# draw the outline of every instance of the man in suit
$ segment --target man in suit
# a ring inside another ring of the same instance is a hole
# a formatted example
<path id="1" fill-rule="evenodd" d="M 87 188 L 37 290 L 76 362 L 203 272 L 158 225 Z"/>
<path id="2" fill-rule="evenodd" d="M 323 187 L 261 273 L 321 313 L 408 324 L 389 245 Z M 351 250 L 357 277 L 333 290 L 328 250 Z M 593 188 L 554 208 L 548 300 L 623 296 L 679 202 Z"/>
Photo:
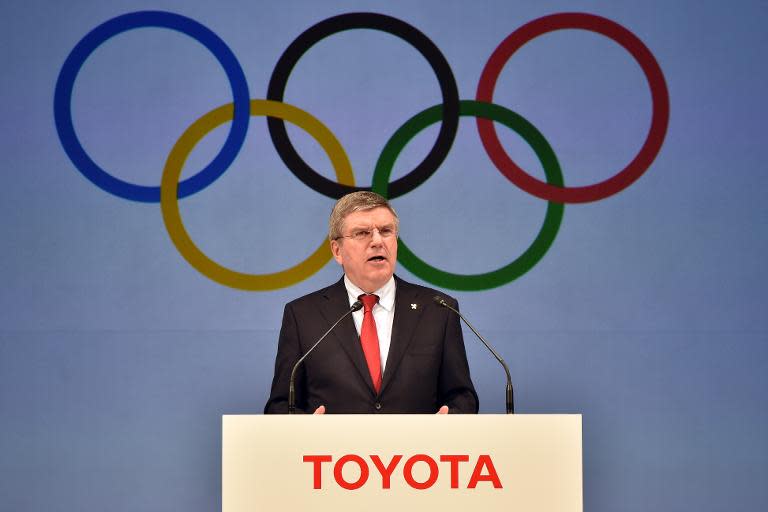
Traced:
<path id="1" fill-rule="evenodd" d="M 329 221 L 329 238 L 333 255 L 344 271 L 343 279 L 332 285 L 286 304 L 280 335 L 270 398 L 265 407 L 265 413 L 286 413 L 290 373 L 295 362 L 359 299 L 365 304 L 364 308 L 345 318 L 307 358 L 296 374 L 296 406 L 299 413 L 477 413 L 478 399 L 471 380 L 458 316 L 434 302 L 435 290 L 409 283 L 394 276 L 397 254 L 398 217 L 386 199 L 372 192 L 356 192 L 342 197 L 335 205 Z M 455 300 L 443 295 L 454 307 L 458 306 Z"/>

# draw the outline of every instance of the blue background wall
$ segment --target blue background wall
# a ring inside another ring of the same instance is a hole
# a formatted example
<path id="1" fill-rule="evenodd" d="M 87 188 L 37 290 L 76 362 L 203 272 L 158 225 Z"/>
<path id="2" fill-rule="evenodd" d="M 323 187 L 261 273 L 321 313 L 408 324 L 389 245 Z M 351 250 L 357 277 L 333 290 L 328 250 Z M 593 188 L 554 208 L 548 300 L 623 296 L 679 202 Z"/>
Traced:
<path id="1" fill-rule="evenodd" d="M 54 88 L 66 57 L 89 31 L 120 14 L 147 9 L 170 11 L 197 20 L 223 39 L 242 66 L 252 99 L 264 98 L 275 63 L 291 42 L 309 26 L 336 14 L 366 10 L 394 16 L 416 27 L 437 45 L 454 71 L 461 99 L 473 99 L 485 61 L 508 34 L 540 16 L 569 11 L 588 12 L 617 22 L 645 42 L 664 72 L 672 110 L 662 150 L 642 177 L 624 191 L 598 201 L 566 206 L 562 225 L 549 252 L 522 277 L 491 289 L 471 292 L 447 290 L 511 365 L 520 413 L 583 413 L 585 511 L 754 511 L 768 508 L 768 323 L 765 298 L 768 209 L 764 200 L 768 177 L 764 160 L 768 39 L 766 2 L 454 2 L 227 2 L 6 2 L 0 7 L 3 186 L 0 190 L 0 224 L 5 248 L 0 255 L 0 503 L 4 510 L 214 510 L 220 507 L 220 416 L 232 413 L 260 413 L 268 393 L 282 308 L 286 301 L 339 279 L 340 269 L 332 262 L 300 283 L 273 291 L 244 291 L 218 284 L 187 264 L 168 237 L 159 204 L 130 201 L 108 193 L 86 180 L 65 152 L 54 122 Z M 76 76 L 71 105 L 74 128 L 88 155 L 113 176 L 136 185 L 158 186 L 170 148 L 193 121 L 232 98 L 227 78 L 212 54 L 188 36 L 159 27 L 122 32 L 97 47 Z M 610 178 L 638 152 L 650 125 L 652 103 L 648 85 L 637 62 L 614 41 L 589 31 L 563 30 L 535 38 L 510 58 L 499 79 L 493 101 L 522 115 L 541 131 L 556 153 L 567 185 L 587 185 Z M 305 260 L 322 238 L 333 201 L 299 182 L 276 154 L 263 117 L 252 117 L 242 150 L 220 179 L 180 203 L 185 226 L 198 246 L 219 263 L 254 275 L 277 272 Z M 401 39 L 373 30 L 355 30 L 324 38 L 301 59 L 289 79 L 284 100 L 315 115 L 337 136 L 349 156 L 357 184 L 370 185 L 377 158 L 389 137 L 412 115 L 441 101 L 437 80 L 423 58 Z M 402 218 L 402 239 L 423 259 L 452 273 L 480 274 L 511 262 L 528 247 L 541 227 L 547 202 L 527 194 L 500 174 L 486 156 L 473 118 L 462 118 L 453 148 L 436 173 L 420 187 L 392 202 Z M 470 336 L 465 339 L 483 413 L 503 412 L 503 373 Z M 394 177 L 401 177 L 427 154 L 437 134 L 437 124 L 413 139 L 396 163 Z M 192 176 L 220 150 L 229 128 L 224 124 L 195 147 L 182 177 Z M 544 173 L 530 147 L 511 131 L 497 127 L 506 150 L 532 175 L 543 180 Z M 298 128 L 288 130 L 301 156 L 330 180 L 334 171 L 319 145 Z M 414 281 L 430 283 L 401 266 L 397 274 Z"/>

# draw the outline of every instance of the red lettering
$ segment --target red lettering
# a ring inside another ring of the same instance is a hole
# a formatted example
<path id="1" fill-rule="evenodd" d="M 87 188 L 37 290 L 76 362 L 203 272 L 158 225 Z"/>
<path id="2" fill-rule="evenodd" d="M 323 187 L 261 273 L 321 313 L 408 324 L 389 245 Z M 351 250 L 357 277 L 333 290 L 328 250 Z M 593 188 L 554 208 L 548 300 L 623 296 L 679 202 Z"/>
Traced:
<path id="1" fill-rule="evenodd" d="M 489 455 L 480 455 L 472 474 L 469 482 L 467 488 L 474 489 L 479 481 L 488 481 L 492 483 L 495 488 L 502 488 L 502 486 L 495 468 Z M 487 468 L 489 474 L 482 474 L 482 469 Z"/>
<path id="2" fill-rule="evenodd" d="M 311 462 L 314 464 L 313 473 L 313 481 L 314 489 L 322 489 L 321 472 L 321 466 L 322 462 L 331 462 L 332 460 L 331 455 L 303 455 L 303 462 Z"/>
<path id="3" fill-rule="evenodd" d="M 363 457 L 353 454 L 347 454 L 338 459 L 333 466 L 333 475 L 337 485 L 347 490 L 358 490 L 366 484 L 370 475 L 370 469 L 367 462 Z M 431 488 L 437 481 L 439 477 L 439 470 L 438 463 L 430 456 L 426 454 L 415 454 L 406 460 L 402 470 L 404 479 L 408 486 L 417 490 L 425 490 Z M 467 484 L 467 489 L 475 489 L 480 482 L 489 482 L 494 488 L 499 489 L 503 487 L 490 455 L 478 455 L 473 471 Z M 392 476 L 404 456 L 399 454 L 392 456 L 386 465 L 380 455 L 368 455 L 382 478 L 382 489 L 391 489 Z M 470 460 L 470 455 L 453 454 L 439 456 L 439 462 L 448 462 L 450 470 L 450 489 L 459 489 L 460 469 L 460 464 Z M 303 455 L 303 462 L 313 464 L 313 489 L 322 489 L 322 464 L 326 462 L 333 462 L 333 457 L 329 455 Z M 347 463 L 355 463 L 360 470 L 359 477 L 352 481 L 345 479 L 343 471 Z M 414 475 L 414 466 L 419 462 L 427 464 L 428 473 L 427 478 L 422 482 L 417 481 Z"/>
<path id="4" fill-rule="evenodd" d="M 459 462 L 465 462 L 469 461 L 469 455 L 440 455 L 440 462 L 450 462 L 450 486 L 454 489 L 458 488 Z"/>
<path id="5" fill-rule="evenodd" d="M 361 456 L 350 454 L 341 457 L 336 463 L 334 467 L 334 477 L 338 485 L 348 490 L 356 490 L 363 486 L 366 482 L 369 476 L 369 469 L 367 464 Z M 344 480 L 342 471 L 345 464 L 351 461 L 355 462 L 360 467 L 360 476 L 356 482 L 348 482 Z"/>
<path id="6" fill-rule="evenodd" d="M 407 483 L 413 488 L 420 490 L 426 489 L 434 485 L 438 477 L 438 469 L 437 464 L 434 459 L 424 454 L 418 454 L 409 458 L 406 462 L 404 468 L 404 477 Z M 430 472 L 429 476 L 425 482 L 421 483 L 417 482 L 414 478 L 412 472 L 413 467 L 416 462 L 424 462 L 428 464 Z"/>
<path id="7" fill-rule="evenodd" d="M 392 473 L 402 458 L 402 455 L 394 455 L 389 464 L 385 467 L 382 462 L 380 457 L 377 455 L 369 455 L 372 461 L 382 476 L 382 489 L 390 489 L 390 482 Z"/>

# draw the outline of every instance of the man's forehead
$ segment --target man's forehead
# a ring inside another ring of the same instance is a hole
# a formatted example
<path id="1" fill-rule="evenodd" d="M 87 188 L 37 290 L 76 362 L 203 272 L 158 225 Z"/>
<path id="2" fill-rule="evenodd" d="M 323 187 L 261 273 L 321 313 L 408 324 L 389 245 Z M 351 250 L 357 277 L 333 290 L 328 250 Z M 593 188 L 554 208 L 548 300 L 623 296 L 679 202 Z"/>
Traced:
<path id="1" fill-rule="evenodd" d="M 377 207 L 372 209 L 355 211 L 349 214 L 345 217 L 345 223 L 349 225 L 358 224 L 365 226 L 372 224 L 370 223 L 383 224 L 394 223 L 394 216 L 388 208 L 384 207 Z"/>

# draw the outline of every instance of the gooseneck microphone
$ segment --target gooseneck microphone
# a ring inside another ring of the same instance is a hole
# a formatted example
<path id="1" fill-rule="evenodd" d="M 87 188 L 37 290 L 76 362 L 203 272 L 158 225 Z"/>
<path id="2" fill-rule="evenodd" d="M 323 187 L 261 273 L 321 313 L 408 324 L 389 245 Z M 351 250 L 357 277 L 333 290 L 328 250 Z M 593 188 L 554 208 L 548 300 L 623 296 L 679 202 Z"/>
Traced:
<path id="1" fill-rule="evenodd" d="M 312 351 L 324 340 L 329 333 L 333 331 L 338 324 L 345 318 L 352 313 L 359 310 L 363 307 L 363 303 L 359 300 L 356 300 L 350 307 L 312 346 L 294 365 L 291 374 L 289 383 L 288 406 L 288 414 L 295 414 L 295 374 L 298 368 Z"/>
<path id="2" fill-rule="evenodd" d="M 503 367 L 506 373 L 506 377 L 507 381 L 506 386 L 506 413 L 510 414 L 514 413 L 513 390 L 510 372 L 508 367 L 503 359 L 475 329 L 460 312 L 445 301 L 440 295 L 433 297 L 434 302 L 441 306 L 446 308 L 456 313 L 459 317 L 470 329 L 493 355 Z"/>

